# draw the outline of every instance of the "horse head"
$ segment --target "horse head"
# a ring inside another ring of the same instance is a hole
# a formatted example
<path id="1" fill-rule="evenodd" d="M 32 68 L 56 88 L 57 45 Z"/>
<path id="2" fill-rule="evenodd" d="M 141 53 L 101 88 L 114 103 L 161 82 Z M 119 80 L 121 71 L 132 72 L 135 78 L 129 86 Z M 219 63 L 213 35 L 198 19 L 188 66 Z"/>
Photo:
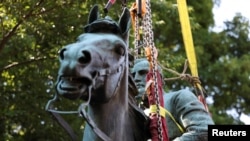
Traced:
<path id="1" fill-rule="evenodd" d="M 80 35 L 75 43 L 69 44 L 62 48 L 59 53 L 60 67 L 58 73 L 58 77 L 56 85 L 56 93 L 72 100 L 80 98 L 87 102 L 81 105 L 88 106 L 86 114 L 85 107 L 80 107 L 80 112 L 88 123 L 85 127 L 83 140 L 91 140 L 100 141 L 101 139 L 112 140 L 130 141 L 139 140 L 146 141 L 148 131 L 146 127 L 148 119 L 141 109 L 138 108 L 134 99 L 134 94 L 137 94 L 137 90 L 135 85 L 129 74 L 129 60 L 131 56 L 129 56 L 128 39 L 130 24 L 130 11 L 125 7 L 118 22 L 116 22 L 109 17 L 101 18 L 99 16 L 99 11 L 96 4 L 91 10 L 88 19 L 88 23 L 84 28 L 85 33 Z"/>
<path id="2" fill-rule="evenodd" d="M 128 34 L 130 26 L 130 15 L 129 10 L 125 8 L 118 22 L 118 23 L 108 17 L 103 18 L 99 18 L 99 13 L 98 6 L 95 5 L 91 10 L 89 15 L 88 22 L 84 29 L 85 33 L 80 35 L 77 40 L 77 42 L 67 45 L 60 50 L 59 55 L 60 65 L 56 87 L 58 94 L 62 95 L 67 98 L 71 99 L 75 99 L 80 98 L 86 100 L 89 98 L 89 93 L 91 92 L 92 101 L 102 101 L 104 102 L 109 100 L 115 92 L 118 86 L 121 82 L 122 76 L 123 73 L 127 73 L 128 51 Z M 102 93 L 102 95 L 98 95 L 98 93 Z"/>

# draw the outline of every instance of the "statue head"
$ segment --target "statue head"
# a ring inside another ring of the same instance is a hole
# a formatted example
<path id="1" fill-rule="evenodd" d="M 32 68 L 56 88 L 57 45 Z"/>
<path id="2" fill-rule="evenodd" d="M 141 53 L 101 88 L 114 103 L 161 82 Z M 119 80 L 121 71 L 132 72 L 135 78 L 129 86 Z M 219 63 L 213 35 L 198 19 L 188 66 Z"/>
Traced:
<path id="1" fill-rule="evenodd" d="M 138 97 L 142 97 L 145 93 L 146 79 L 147 73 L 149 72 L 150 68 L 148 60 L 145 58 L 139 58 L 141 59 L 137 59 L 134 61 L 134 65 L 131 70 L 132 75 L 139 93 L 138 96 Z M 160 66 L 158 64 L 158 69 L 160 72 L 162 76 L 162 70 Z"/>

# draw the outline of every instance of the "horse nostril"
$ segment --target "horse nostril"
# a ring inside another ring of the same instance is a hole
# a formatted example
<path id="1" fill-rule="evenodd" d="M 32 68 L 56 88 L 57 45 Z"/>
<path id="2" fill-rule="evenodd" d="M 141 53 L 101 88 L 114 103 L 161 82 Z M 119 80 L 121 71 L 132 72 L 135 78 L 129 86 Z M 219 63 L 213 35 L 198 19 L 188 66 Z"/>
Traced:
<path id="1" fill-rule="evenodd" d="M 82 56 L 79 57 L 78 62 L 82 64 L 86 64 L 90 62 L 91 58 L 91 56 L 89 52 L 85 50 L 83 51 L 82 52 Z"/>

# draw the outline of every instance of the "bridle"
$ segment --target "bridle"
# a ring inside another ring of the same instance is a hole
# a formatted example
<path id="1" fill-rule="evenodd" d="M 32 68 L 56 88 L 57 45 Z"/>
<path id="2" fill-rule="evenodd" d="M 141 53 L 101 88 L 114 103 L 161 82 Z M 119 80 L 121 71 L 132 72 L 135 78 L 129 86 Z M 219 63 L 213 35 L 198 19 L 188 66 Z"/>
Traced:
<path id="1" fill-rule="evenodd" d="M 80 105 L 77 111 L 68 111 L 56 110 L 53 105 L 52 103 L 56 101 L 58 98 L 58 92 L 56 88 L 56 93 L 54 97 L 55 98 L 53 98 L 47 102 L 45 109 L 45 110 L 49 112 L 56 118 L 59 123 L 66 131 L 69 135 L 73 141 L 75 141 L 77 140 L 77 136 L 74 132 L 73 130 L 67 122 L 62 118 L 60 114 L 78 114 L 79 116 L 84 118 L 85 120 L 96 134 L 99 137 L 103 140 L 106 141 L 112 141 L 104 132 L 100 130 L 90 116 L 87 114 L 85 109 L 89 106 L 91 99 L 91 95 L 93 86 L 94 86 L 96 81 L 98 77 L 102 76 L 106 76 L 106 80 L 108 77 L 108 76 L 116 74 L 122 71 L 118 79 L 118 82 L 114 90 L 112 96 L 111 94 L 110 100 L 117 92 L 118 88 L 120 85 L 122 78 L 123 74 L 124 75 L 127 62 L 127 55 L 128 57 L 127 51 L 126 49 L 124 60 L 118 67 L 114 68 L 107 68 L 98 70 L 93 80 L 91 85 L 88 88 L 88 100 Z"/>

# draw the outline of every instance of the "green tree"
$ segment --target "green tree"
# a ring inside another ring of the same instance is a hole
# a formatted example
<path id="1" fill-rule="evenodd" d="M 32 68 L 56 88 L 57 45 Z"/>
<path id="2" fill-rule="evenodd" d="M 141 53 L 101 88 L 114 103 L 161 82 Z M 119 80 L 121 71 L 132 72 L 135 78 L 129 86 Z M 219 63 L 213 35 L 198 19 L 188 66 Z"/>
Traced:
<path id="1" fill-rule="evenodd" d="M 214 99 L 213 107 L 220 107 L 213 113 L 216 120 L 220 116 L 226 114 L 228 110 L 235 109 L 238 115 L 234 117 L 234 121 L 231 123 L 241 124 L 239 120 L 242 113 L 249 114 L 249 109 L 245 107 L 247 107 L 250 98 L 248 94 L 249 90 L 249 75 L 250 69 L 248 64 L 249 54 L 249 46 L 250 42 L 249 37 L 249 21 L 245 18 L 239 14 L 234 17 L 233 21 L 225 21 L 225 30 L 219 33 L 211 33 L 210 38 L 206 44 L 204 44 L 202 61 L 205 64 L 201 64 L 203 72 L 204 82 L 207 86 L 207 90 L 210 92 Z M 218 120 L 217 123 L 226 124 L 233 120 Z"/>
<path id="2" fill-rule="evenodd" d="M 16 140 L 20 141 L 49 140 L 70 140 L 68 135 L 45 109 L 48 100 L 52 98 L 56 94 L 54 89 L 56 81 L 59 62 L 57 56 L 57 52 L 63 46 L 75 41 L 78 35 L 83 34 L 83 27 L 87 22 L 88 13 L 93 4 L 99 4 L 102 9 L 107 1 L 101 0 L 90 1 L 62 0 L 49 1 L 41 0 L 29 0 L 15 1 L 3 0 L 0 4 L 0 59 L 0 102 L 1 113 L 0 120 L 0 140 Z M 248 106 L 250 100 L 249 91 L 249 69 L 248 60 L 250 59 L 249 52 L 249 22 L 239 14 L 231 21 L 225 22 L 225 30 L 218 33 L 210 31 L 214 24 L 212 10 L 214 4 L 219 1 L 207 0 L 187 0 L 188 7 L 194 42 L 197 58 L 199 75 L 203 85 L 207 92 L 208 96 L 213 98 L 213 102 L 209 107 L 215 122 L 219 124 L 242 124 L 239 120 L 239 116 L 243 113 L 250 114 Z M 180 25 L 179 16 L 175 0 L 162 1 L 152 0 L 151 2 L 154 39 L 156 46 L 160 51 L 158 61 L 164 66 L 182 72 L 183 67 L 186 57 Z M 78 115 L 65 115 L 64 117 L 70 124 L 77 134 L 81 139 L 84 122 Z M 72 101 L 62 98 L 54 105 L 59 109 L 66 110 L 76 110 L 81 101 Z M 166 90 L 174 90 L 187 87 L 193 88 L 190 84 L 181 80 L 171 81 L 166 83 Z M 108 14 L 116 21 L 121 13 L 121 1 L 117 1 L 111 8 Z M 235 109 L 239 115 L 235 118 L 227 114 L 227 110 Z M 130 46 L 133 48 L 133 31 L 131 30 Z M 165 77 L 173 77 L 173 74 L 164 71 Z M 127 5 L 129 9 L 133 1 L 128 1 Z M 100 16 L 105 17 L 104 12 Z"/>
<path id="3" fill-rule="evenodd" d="M 33 0 L 27 0 L 23 1 L 5 1 L 0 3 L 0 18 L 1 24 L 0 57 L 1 55 L 0 68 L 1 76 L 0 80 L 1 116 L 0 121 L 1 129 L 0 138 L 4 140 L 69 140 L 64 131 L 54 119 L 45 110 L 45 106 L 47 101 L 52 98 L 55 93 L 54 89 L 54 85 L 56 81 L 58 65 L 57 52 L 62 46 L 75 41 L 77 35 L 83 32 L 82 26 L 87 20 L 85 16 L 89 9 L 90 5 L 77 1 L 55 1 Z M 83 124 L 82 119 L 75 115 L 65 117 L 72 125 L 76 124 L 78 133 L 81 134 L 81 130 L 79 125 Z M 79 105 L 74 101 L 66 101 L 66 104 L 58 104 L 59 108 L 64 109 L 63 105 L 69 109 L 75 105 L 74 110 Z"/>

